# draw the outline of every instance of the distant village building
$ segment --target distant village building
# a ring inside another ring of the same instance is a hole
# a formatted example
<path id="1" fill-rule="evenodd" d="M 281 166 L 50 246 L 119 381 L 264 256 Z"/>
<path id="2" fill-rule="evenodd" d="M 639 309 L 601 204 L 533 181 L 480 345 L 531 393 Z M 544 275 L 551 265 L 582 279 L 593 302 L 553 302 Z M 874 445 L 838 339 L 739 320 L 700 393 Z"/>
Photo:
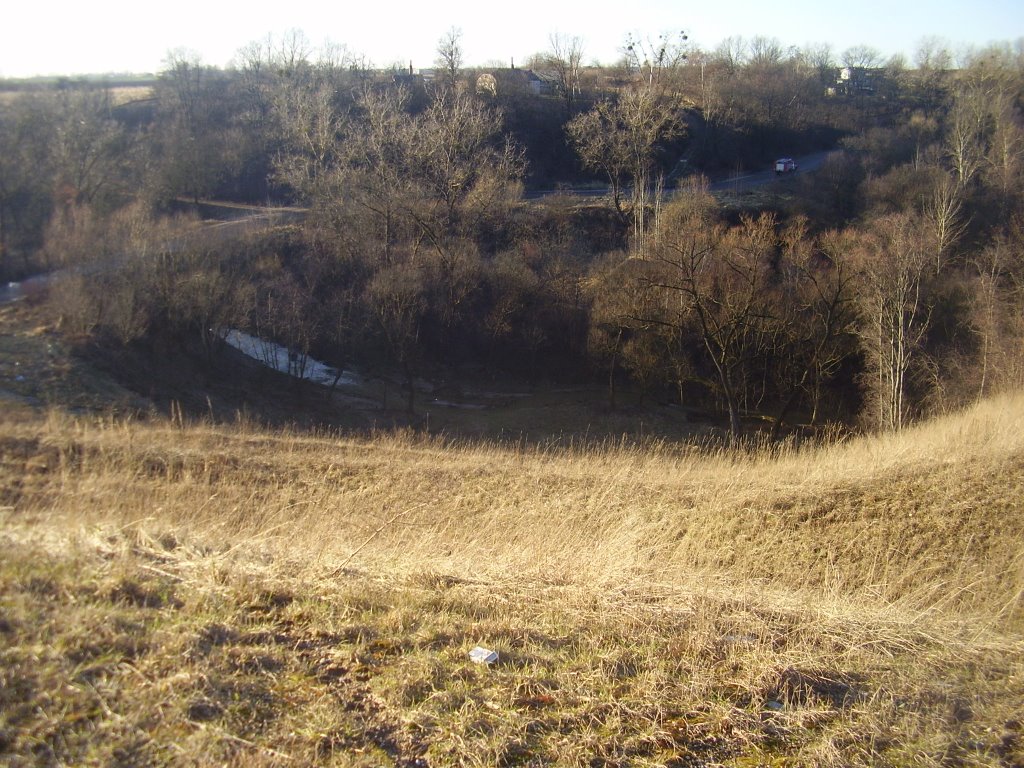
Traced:
<path id="1" fill-rule="evenodd" d="M 539 96 L 547 96 L 557 94 L 559 89 L 556 74 L 548 72 L 536 72 L 531 69 L 520 69 L 513 66 L 509 68 L 493 70 L 476 75 L 475 88 L 476 94 L 494 97 L 516 94 Z M 413 92 L 431 89 L 442 77 L 436 69 L 423 69 L 415 70 L 411 62 L 407 70 L 396 70 L 392 72 L 393 82 Z M 471 77 L 466 84 L 473 84 Z"/>
<path id="2" fill-rule="evenodd" d="M 397 85 L 401 85 L 410 88 L 422 87 L 423 81 L 420 75 L 414 73 L 412 63 L 410 63 L 408 70 L 396 70 L 393 74 L 393 82 Z"/>
<path id="3" fill-rule="evenodd" d="M 413 66 L 411 62 L 407 70 L 396 70 L 392 72 L 392 77 L 394 84 L 403 88 L 404 90 L 415 98 L 422 98 L 426 93 L 427 88 L 425 80 L 421 72 L 414 72 Z"/>
<path id="4" fill-rule="evenodd" d="M 490 73 L 495 82 L 495 93 L 506 95 L 517 92 L 521 93 L 525 92 L 537 96 L 549 95 L 554 92 L 553 84 L 550 79 L 529 69 L 514 68 L 494 70 Z"/>
<path id="5" fill-rule="evenodd" d="M 834 84 L 827 89 L 828 94 L 834 96 L 870 95 L 875 93 L 880 82 L 884 75 L 884 70 L 880 69 L 860 67 L 843 67 L 838 71 Z"/>

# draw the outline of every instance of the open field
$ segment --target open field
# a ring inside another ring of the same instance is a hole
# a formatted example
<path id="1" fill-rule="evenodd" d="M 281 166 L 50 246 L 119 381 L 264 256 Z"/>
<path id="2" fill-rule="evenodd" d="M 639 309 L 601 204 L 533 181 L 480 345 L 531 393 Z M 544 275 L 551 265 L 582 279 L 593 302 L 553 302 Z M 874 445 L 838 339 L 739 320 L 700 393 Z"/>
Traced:
<path id="1" fill-rule="evenodd" d="M 1024 765 L 1020 715 L 1024 700 L 1024 395 L 1001 397 L 895 436 L 859 439 L 814 450 L 738 455 L 664 446 L 578 450 L 450 443 L 406 434 L 356 438 L 176 421 L 136 422 L 7 408 L 0 429 L 0 548 L 0 753 L 9 764 L 254 765 Z M 500 652 L 493 667 L 471 664 L 467 654 L 477 644 Z"/>
<path id="2" fill-rule="evenodd" d="M 131 102 L 146 100 L 153 97 L 153 85 L 150 81 L 142 84 L 122 84 L 108 85 L 107 89 L 113 106 L 120 106 Z M 33 84 L 22 82 L 0 82 L 0 106 L 9 106 L 25 95 L 40 92 L 46 84 L 41 82 Z"/>

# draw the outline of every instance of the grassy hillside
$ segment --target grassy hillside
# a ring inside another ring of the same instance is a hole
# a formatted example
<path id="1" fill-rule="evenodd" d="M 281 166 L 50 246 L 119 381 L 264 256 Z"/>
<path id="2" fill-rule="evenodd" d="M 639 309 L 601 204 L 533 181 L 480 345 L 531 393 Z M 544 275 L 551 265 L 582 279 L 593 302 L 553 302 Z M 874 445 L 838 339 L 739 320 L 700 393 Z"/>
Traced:
<path id="1" fill-rule="evenodd" d="M 457 765 L 1023 765 L 1020 719 L 1024 698 L 1024 397 L 1013 394 L 894 436 L 860 439 L 815 450 L 739 455 L 665 446 L 575 450 L 456 444 L 394 433 L 365 439 L 196 424 L 84 419 L 7 409 L 0 418 L 0 654 L 0 753 L 10 764 Z M 501 654 L 490 667 L 471 663 L 467 654 L 478 643 Z"/>

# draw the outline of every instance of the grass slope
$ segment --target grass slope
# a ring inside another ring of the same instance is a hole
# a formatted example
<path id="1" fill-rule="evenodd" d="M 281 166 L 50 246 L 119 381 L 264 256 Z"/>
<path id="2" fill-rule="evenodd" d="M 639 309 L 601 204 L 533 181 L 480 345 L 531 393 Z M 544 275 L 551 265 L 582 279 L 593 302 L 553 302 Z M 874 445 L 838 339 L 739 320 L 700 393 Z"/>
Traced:
<path id="1" fill-rule="evenodd" d="M 1024 701 L 1024 395 L 998 398 L 894 436 L 864 438 L 815 450 L 735 455 L 663 446 L 577 450 L 452 443 L 401 434 L 362 439 L 211 425 L 73 418 L 7 409 L 0 418 L 0 754 L 8 764 L 243 765 L 1024 765 L 1020 715 Z M 471 663 L 467 654 L 477 643 L 500 652 L 490 668 Z"/>

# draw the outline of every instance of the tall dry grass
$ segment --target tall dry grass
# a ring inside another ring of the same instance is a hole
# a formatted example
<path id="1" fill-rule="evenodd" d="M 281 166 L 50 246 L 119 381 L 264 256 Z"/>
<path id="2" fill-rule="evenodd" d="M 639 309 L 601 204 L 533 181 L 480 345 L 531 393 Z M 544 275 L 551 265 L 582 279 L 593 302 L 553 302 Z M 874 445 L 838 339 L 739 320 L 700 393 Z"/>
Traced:
<path id="1" fill-rule="evenodd" d="M 800 601 L 843 602 L 908 616 L 939 612 L 979 616 L 990 626 L 1019 627 L 1024 609 L 1024 395 L 1013 393 L 896 434 L 858 438 L 818 448 L 703 452 L 674 446 L 562 448 L 462 444 L 411 434 L 385 434 L 370 438 L 267 432 L 254 427 L 77 419 L 55 413 L 45 420 L 5 424 L 8 459 L 9 508 L 76 525 L 104 524 L 173 531 L 216 546 L 239 548 L 301 564 L 317 574 L 346 569 L 444 573 L 460 578 L 509 578 L 609 586 L 636 583 L 769 591 Z"/>
<path id="2" fill-rule="evenodd" d="M 904 432 L 820 447 L 731 453 L 669 446 L 564 448 L 457 444 L 405 433 L 366 438 L 270 432 L 254 426 L 0 415 L 0 758 L 13 764 L 322 765 L 916 765 L 1018 765 L 1023 758 L 1024 646 L 1022 639 L 1024 396 L 1012 394 Z M 501 663 L 485 670 L 466 656 L 478 642 L 500 651 Z"/>

